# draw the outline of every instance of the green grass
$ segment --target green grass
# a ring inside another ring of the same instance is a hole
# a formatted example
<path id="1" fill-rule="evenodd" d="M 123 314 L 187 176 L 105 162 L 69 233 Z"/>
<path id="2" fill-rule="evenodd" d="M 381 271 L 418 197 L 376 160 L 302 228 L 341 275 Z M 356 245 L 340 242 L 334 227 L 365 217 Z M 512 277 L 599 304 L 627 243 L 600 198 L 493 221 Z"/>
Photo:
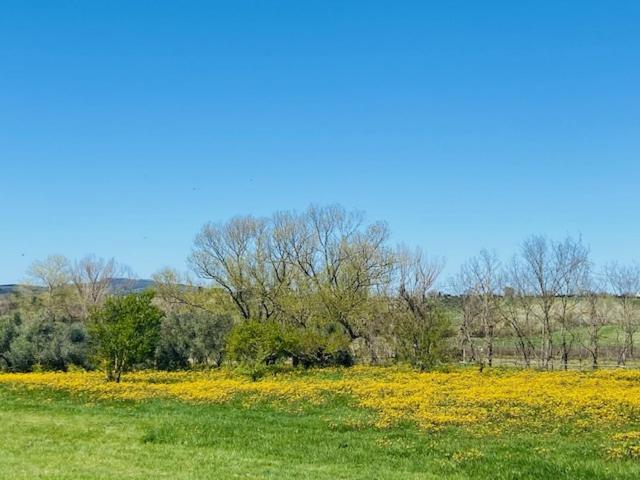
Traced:
<path id="1" fill-rule="evenodd" d="M 459 428 L 436 433 L 424 432 L 410 425 L 387 429 L 370 427 L 370 414 L 339 400 L 324 406 L 308 406 L 296 412 L 265 405 L 245 407 L 238 403 L 223 405 L 196 405 L 173 401 L 121 402 L 90 402 L 58 392 L 0 387 L 0 478 L 15 479 L 233 479 L 237 478 L 312 479 L 562 479 L 640 479 L 640 462 L 631 460 L 609 460 L 605 450 L 609 443 L 609 431 L 582 433 L 566 430 L 545 434 L 514 431 L 498 437 L 477 437 Z M 468 452 L 482 453 L 479 458 Z"/>

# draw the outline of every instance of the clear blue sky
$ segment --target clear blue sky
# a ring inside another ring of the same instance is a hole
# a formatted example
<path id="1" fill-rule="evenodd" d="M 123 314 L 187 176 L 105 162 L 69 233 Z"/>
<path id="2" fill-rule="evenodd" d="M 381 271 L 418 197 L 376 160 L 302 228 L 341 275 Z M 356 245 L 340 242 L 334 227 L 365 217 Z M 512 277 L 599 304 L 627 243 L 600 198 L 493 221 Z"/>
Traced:
<path id="1" fill-rule="evenodd" d="M 367 211 L 369 218 L 388 220 L 396 240 L 418 245 L 447 259 L 452 273 L 463 259 L 488 246 L 509 257 L 524 237 L 534 232 L 558 236 L 582 233 L 596 261 L 640 259 L 640 1 L 433 2 L 279 1 L 178 2 L 148 1 L 2 1 L 0 6 L 0 284 L 21 280 L 29 263 L 48 254 L 115 256 L 144 278 L 167 264 L 184 270 L 193 237 L 204 221 L 225 219 L 237 213 L 264 215 L 280 209 L 303 209 L 310 203 L 338 203 Z"/>

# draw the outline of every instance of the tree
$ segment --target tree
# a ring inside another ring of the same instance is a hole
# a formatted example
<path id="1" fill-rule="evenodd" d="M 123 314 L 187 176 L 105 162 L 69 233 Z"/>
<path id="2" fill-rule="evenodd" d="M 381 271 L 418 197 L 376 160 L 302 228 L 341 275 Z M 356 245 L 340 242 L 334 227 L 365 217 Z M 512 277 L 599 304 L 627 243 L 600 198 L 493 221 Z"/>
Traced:
<path id="1" fill-rule="evenodd" d="M 400 358 L 409 361 L 414 367 L 426 370 L 431 368 L 448 357 L 449 349 L 448 339 L 451 335 L 451 328 L 450 319 L 431 294 L 431 290 L 444 265 L 440 259 L 428 259 L 419 249 L 412 252 L 405 248 L 400 248 L 397 255 L 399 272 L 396 320 L 395 331 L 398 344 L 398 353 Z"/>
<path id="2" fill-rule="evenodd" d="M 33 314 L 22 315 L 18 312 L 0 318 L 0 367 L 10 371 L 30 371 L 36 366 L 48 370 L 60 370 L 65 371 L 71 365 L 87 368 L 91 367 L 88 356 L 88 343 L 85 325 L 80 322 L 72 322 L 57 320 L 53 318 L 44 311 L 40 311 Z"/>
<path id="3" fill-rule="evenodd" d="M 186 313 L 190 314 L 233 315 L 234 311 L 234 305 L 227 292 L 217 286 L 213 288 L 208 288 L 203 285 L 194 283 L 188 275 L 184 275 L 173 269 L 165 268 L 153 274 L 153 290 L 156 294 L 155 303 L 167 314 L 179 314 Z"/>
<path id="4" fill-rule="evenodd" d="M 536 333 L 536 319 L 534 313 L 535 299 L 531 294 L 527 282 L 526 269 L 519 257 L 514 257 L 503 273 L 505 286 L 499 310 L 505 322 L 511 329 L 515 337 L 515 349 L 522 357 L 525 368 L 530 366 L 532 361 L 536 361 L 536 348 L 533 338 Z"/>
<path id="5" fill-rule="evenodd" d="M 92 309 L 103 302 L 111 290 L 111 283 L 113 279 L 122 277 L 128 275 L 128 268 L 119 264 L 112 258 L 108 260 L 98 258 L 94 255 L 87 255 L 70 266 L 70 278 L 75 288 L 82 310 L 85 319 Z"/>
<path id="6" fill-rule="evenodd" d="M 12 315 L 6 315 L 0 316 L 0 361 L 3 361 L 0 365 L 6 369 L 12 369 L 14 362 L 10 351 L 13 343 L 18 336 L 21 323 L 20 313 L 16 312 Z"/>
<path id="7" fill-rule="evenodd" d="M 348 212 L 342 207 L 334 205 L 326 207 L 311 207 L 304 213 L 281 212 L 265 219 L 257 219 L 250 216 L 234 218 L 223 224 L 206 224 L 196 238 L 190 260 L 192 267 L 201 278 L 211 280 L 227 293 L 244 319 L 262 321 L 276 320 L 301 326 L 320 320 L 340 325 L 351 339 L 355 340 L 363 335 L 363 313 L 376 290 L 388 284 L 393 266 L 393 257 L 387 245 L 389 233 L 386 224 L 378 222 L 367 225 L 361 212 Z"/>
<path id="8" fill-rule="evenodd" d="M 626 266 L 615 263 L 610 263 L 604 268 L 604 273 L 610 288 L 618 304 L 618 313 L 616 317 L 618 326 L 618 365 L 625 365 L 628 358 L 633 356 L 634 339 L 640 325 L 640 320 L 637 302 L 637 298 L 640 293 L 640 264 L 635 263 L 631 265 Z"/>
<path id="9" fill-rule="evenodd" d="M 475 299 L 466 295 L 462 295 L 460 305 L 460 324 L 458 330 L 459 346 L 463 363 L 471 362 L 472 363 L 479 361 L 480 356 L 473 338 L 476 329 L 477 313 L 478 308 L 475 303 Z"/>
<path id="10" fill-rule="evenodd" d="M 469 330 L 469 324 L 475 319 L 480 328 L 484 341 L 487 361 L 489 366 L 493 365 L 495 339 L 501 318 L 498 311 L 501 286 L 501 267 L 500 262 L 496 254 L 483 249 L 479 255 L 470 259 L 462 265 L 458 278 L 458 287 L 461 291 L 464 311 L 463 320 L 466 338 L 470 341 Z"/>
<path id="11" fill-rule="evenodd" d="M 162 311 L 152 304 L 154 296 L 152 292 L 146 292 L 139 294 L 132 294 L 120 297 L 112 297 L 107 300 L 104 305 L 92 311 L 90 315 L 90 333 L 96 345 L 96 351 L 98 358 L 104 362 L 107 380 L 119 382 L 123 372 L 127 371 L 136 365 L 152 359 L 159 338 L 161 321 L 163 317 Z"/>
<path id="12" fill-rule="evenodd" d="M 354 340 L 362 336 L 361 309 L 366 306 L 375 291 L 383 288 L 389 283 L 394 264 L 393 254 L 387 246 L 389 235 L 388 227 L 383 221 L 366 225 L 362 212 L 348 212 L 340 206 L 333 205 L 326 207 L 310 207 L 299 223 L 299 230 L 292 242 L 292 250 L 296 264 L 309 281 L 324 308 L 329 319 L 341 325 L 350 338 Z"/>
<path id="13" fill-rule="evenodd" d="M 588 258 L 588 250 L 581 245 L 570 240 L 566 240 L 555 247 L 560 262 L 566 266 L 565 272 L 561 279 L 558 295 L 558 307 L 555 312 L 559 329 L 561 361 L 563 369 L 567 371 L 571 351 L 576 340 L 575 327 L 578 326 L 580 313 L 579 309 L 580 297 L 584 292 L 590 290 L 590 264 Z"/>
<path id="14" fill-rule="evenodd" d="M 170 313 L 163 320 L 161 326 L 161 333 L 156 354 L 156 363 L 158 368 L 170 370 L 185 368 L 195 365 L 212 366 L 220 366 L 225 352 L 225 344 L 233 323 L 230 315 L 226 314 L 215 315 L 202 310 L 187 311 Z"/>
<path id="15" fill-rule="evenodd" d="M 521 272 L 527 293 L 535 298 L 538 307 L 535 311 L 539 318 L 541 326 L 541 348 L 540 357 L 543 368 L 549 368 L 554 355 L 553 346 L 553 333 L 556 319 L 554 309 L 560 297 L 568 294 L 567 285 L 571 283 L 569 279 L 575 276 L 576 272 L 584 268 L 588 263 L 588 250 L 582 243 L 581 239 L 576 240 L 568 236 L 561 242 L 553 241 L 543 236 L 534 235 L 525 240 L 521 249 Z"/>
<path id="16" fill-rule="evenodd" d="M 77 313 L 72 300 L 73 293 L 70 287 L 71 283 L 71 269 L 69 260 L 65 257 L 61 255 L 50 255 L 44 259 L 33 262 L 28 269 L 27 274 L 30 279 L 36 286 L 44 289 L 44 295 L 37 295 L 38 302 L 42 302 L 47 311 L 48 315 L 55 317 L 76 317 Z"/>
<path id="17" fill-rule="evenodd" d="M 71 277 L 69 260 L 65 257 L 61 255 L 51 255 L 42 260 L 37 260 L 31 264 L 27 272 L 28 276 L 36 282 L 37 284 L 46 288 L 51 295 L 57 290 L 68 285 Z"/>
<path id="18" fill-rule="evenodd" d="M 583 311 L 581 317 L 581 322 L 586 332 L 587 336 L 583 345 L 591 357 L 591 365 L 594 370 L 598 368 L 600 353 L 600 346 L 602 330 L 607 324 L 607 316 L 604 303 L 605 298 L 595 281 L 591 279 L 582 294 L 583 299 Z"/>
<path id="19" fill-rule="evenodd" d="M 190 260 L 192 267 L 199 276 L 213 281 L 227 292 L 235 304 L 241 316 L 246 319 L 268 319 L 273 312 L 271 306 L 257 298 L 258 289 L 255 280 L 255 272 L 263 271 L 268 267 L 264 264 L 266 255 L 263 250 L 265 243 L 264 237 L 265 220 L 257 219 L 251 216 L 242 217 L 238 216 L 223 224 L 207 223 L 196 237 Z"/>

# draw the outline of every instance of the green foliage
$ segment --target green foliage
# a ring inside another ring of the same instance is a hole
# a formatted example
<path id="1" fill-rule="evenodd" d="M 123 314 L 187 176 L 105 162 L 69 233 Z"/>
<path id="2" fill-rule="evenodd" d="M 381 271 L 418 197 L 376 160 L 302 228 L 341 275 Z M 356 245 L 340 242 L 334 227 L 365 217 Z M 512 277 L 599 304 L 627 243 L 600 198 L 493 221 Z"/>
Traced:
<path id="1" fill-rule="evenodd" d="M 258 373 L 262 371 L 262 366 L 275 364 L 279 362 L 290 360 L 294 366 L 299 365 L 306 367 L 337 365 L 352 365 L 353 360 L 349 351 L 349 339 L 338 331 L 324 332 L 319 330 L 298 328 L 274 322 L 245 321 L 234 328 L 230 335 L 228 343 L 229 360 L 254 369 Z"/>
<path id="2" fill-rule="evenodd" d="M 242 323 L 234 327 L 230 334 L 227 346 L 230 360 L 238 363 L 247 365 L 252 364 L 272 364 L 286 355 L 286 340 L 284 336 L 284 329 L 281 325 L 274 322 L 259 322 L 250 320 Z"/>
<path id="3" fill-rule="evenodd" d="M 197 365 L 208 365 L 219 366 L 222 362 L 225 351 L 226 340 L 232 326 L 232 319 L 230 315 L 224 314 L 211 314 L 204 311 L 173 313 L 164 318 L 161 325 L 160 339 L 156 353 L 156 365 L 161 369 L 171 370 L 182 369 Z"/>
<path id="4" fill-rule="evenodd" d="M 300 329 L 290 328 L 289 333 L 290 343 L 292 347 L 290 354 L 294 365 L 301 365 L 305 367 L 338 365 L 349 366 L 353 364 L 354 360 L 349 348 L 350 339 L 338 329 L 328 328 L 322 330 L 314 329 Z"/>
<path id="5" fill-rule="evenodd" d="M 154 296 L 152 292 L 145 292 L 141 294 L 132 294 L 120 297 L 111 297 L 105 302 L 104 306 L 93 311 L 90 316 L 90 332 L 95 344 L 97 357 L 105 364 L 107 380 L 119 382 L 122 373 L 137 365 L 142 364 L 151 360 L 159 340 L 161 321 L 164 313 L 152 303 Z"/>
<path id="6" fill-rule="evenodd" d="M 10 371 L 23 372 L 30 371 L 35 368 L 47 370 L 60 370 L 65 371 L 72 365 L 84 368 L 90 368 L 86 326 L 79 322 L 58 320 L 43 312 L 38 314 L 28 315 L 24 317 L 17 313 L 0 319 L 0 367 Z"/>
<path id="7" fill-rule="evenodd" d="M 415 309 L 414 313 L 405 315 L 400 318 L 396 328 L 396 336 L 398 343 L 398 355 L 400 359 L 408 362 L 413 366 L 421 370 L 428 370 L 450 359 L 452 351 L 449 340 L 453 335 L 450 317 L 448 313 L 440 304 L 433 300 L 425 300 L 420 309 Z"/>
<path id="8" fill-rule="evenodd" d="M 18 313 L 13 314 L 15 315 L 7 315 L 0 317 L 0 366 L 7 368 L 11 368 L 13 363 L 10 356 L 10 352 L 12 344 L 16 338 L 17 338 L 20 324 L 20 317 Z"/>

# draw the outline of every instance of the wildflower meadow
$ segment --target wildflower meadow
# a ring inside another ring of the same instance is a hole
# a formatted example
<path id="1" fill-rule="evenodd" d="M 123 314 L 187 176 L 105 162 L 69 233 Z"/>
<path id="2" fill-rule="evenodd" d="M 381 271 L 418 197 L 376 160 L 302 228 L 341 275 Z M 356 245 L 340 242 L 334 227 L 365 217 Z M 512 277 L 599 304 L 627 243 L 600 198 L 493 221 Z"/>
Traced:
<path id="1" fill-rule="evenodd" d="M 256 380 L 230 369 L 175 372 L 141 371 L 126 374 L 119 383 L 107 382 L 101 372 L 43 372 L 0 374 L 1 413 L 6 430 L 15 420 L 10 413 L 21 409 L 23 426 L 33 442 L 33 429 L 52 428 L 64 433 L 40 446 L 66 458 L 71 453 L 58 450 L 69 436 L 81 434 L 89 452 L 116 439 L 118 452 L 123 448 L 147 452 L 132 462 L 144 471 L 161 474 L 192 453 L 196 458 L 219 455 L 259 457 L 247 478 L 275 478 L 276 469 L 270 469 L 269 462 L 295 461 L 303 453 L 319 470 L 317 478 L 423 478 L 426 470 L 445 478 L 541 478 L 636 478 L 640 473 L 640 371 L 552 371 L 460 368 L 422 373 L 408 368 L 356 366 L 348 369 L 294 370 L 270 374 Z M 87 478 L 120 478 L 122 455 L 98 455 L 92 462 L 82 463 L 74 452 L 70 463 L 79 462 L 76 469 L 65 469 L 65 475 L 56 478 L 72 478 L 73 471 Z M 3 461 L 20 465 L 35 447 L 19 452 L 5 444 Z M 206 475 L 233 478 L 228 462 L 217 470 L 207 463 Z M 198 467 L 191 466 L 175 478 L 200 478 Z M 144 478 L 144 474 L 128 465 L 129 478 Z M 150 457 L 171 446 L 171 454 L 160 459 Z M 296 468 L 287 472 L 295 479 Z M 112 469 L 102 476 L 101 468 Z M 80 417 L 87 424 L 74 423 Z"/>

